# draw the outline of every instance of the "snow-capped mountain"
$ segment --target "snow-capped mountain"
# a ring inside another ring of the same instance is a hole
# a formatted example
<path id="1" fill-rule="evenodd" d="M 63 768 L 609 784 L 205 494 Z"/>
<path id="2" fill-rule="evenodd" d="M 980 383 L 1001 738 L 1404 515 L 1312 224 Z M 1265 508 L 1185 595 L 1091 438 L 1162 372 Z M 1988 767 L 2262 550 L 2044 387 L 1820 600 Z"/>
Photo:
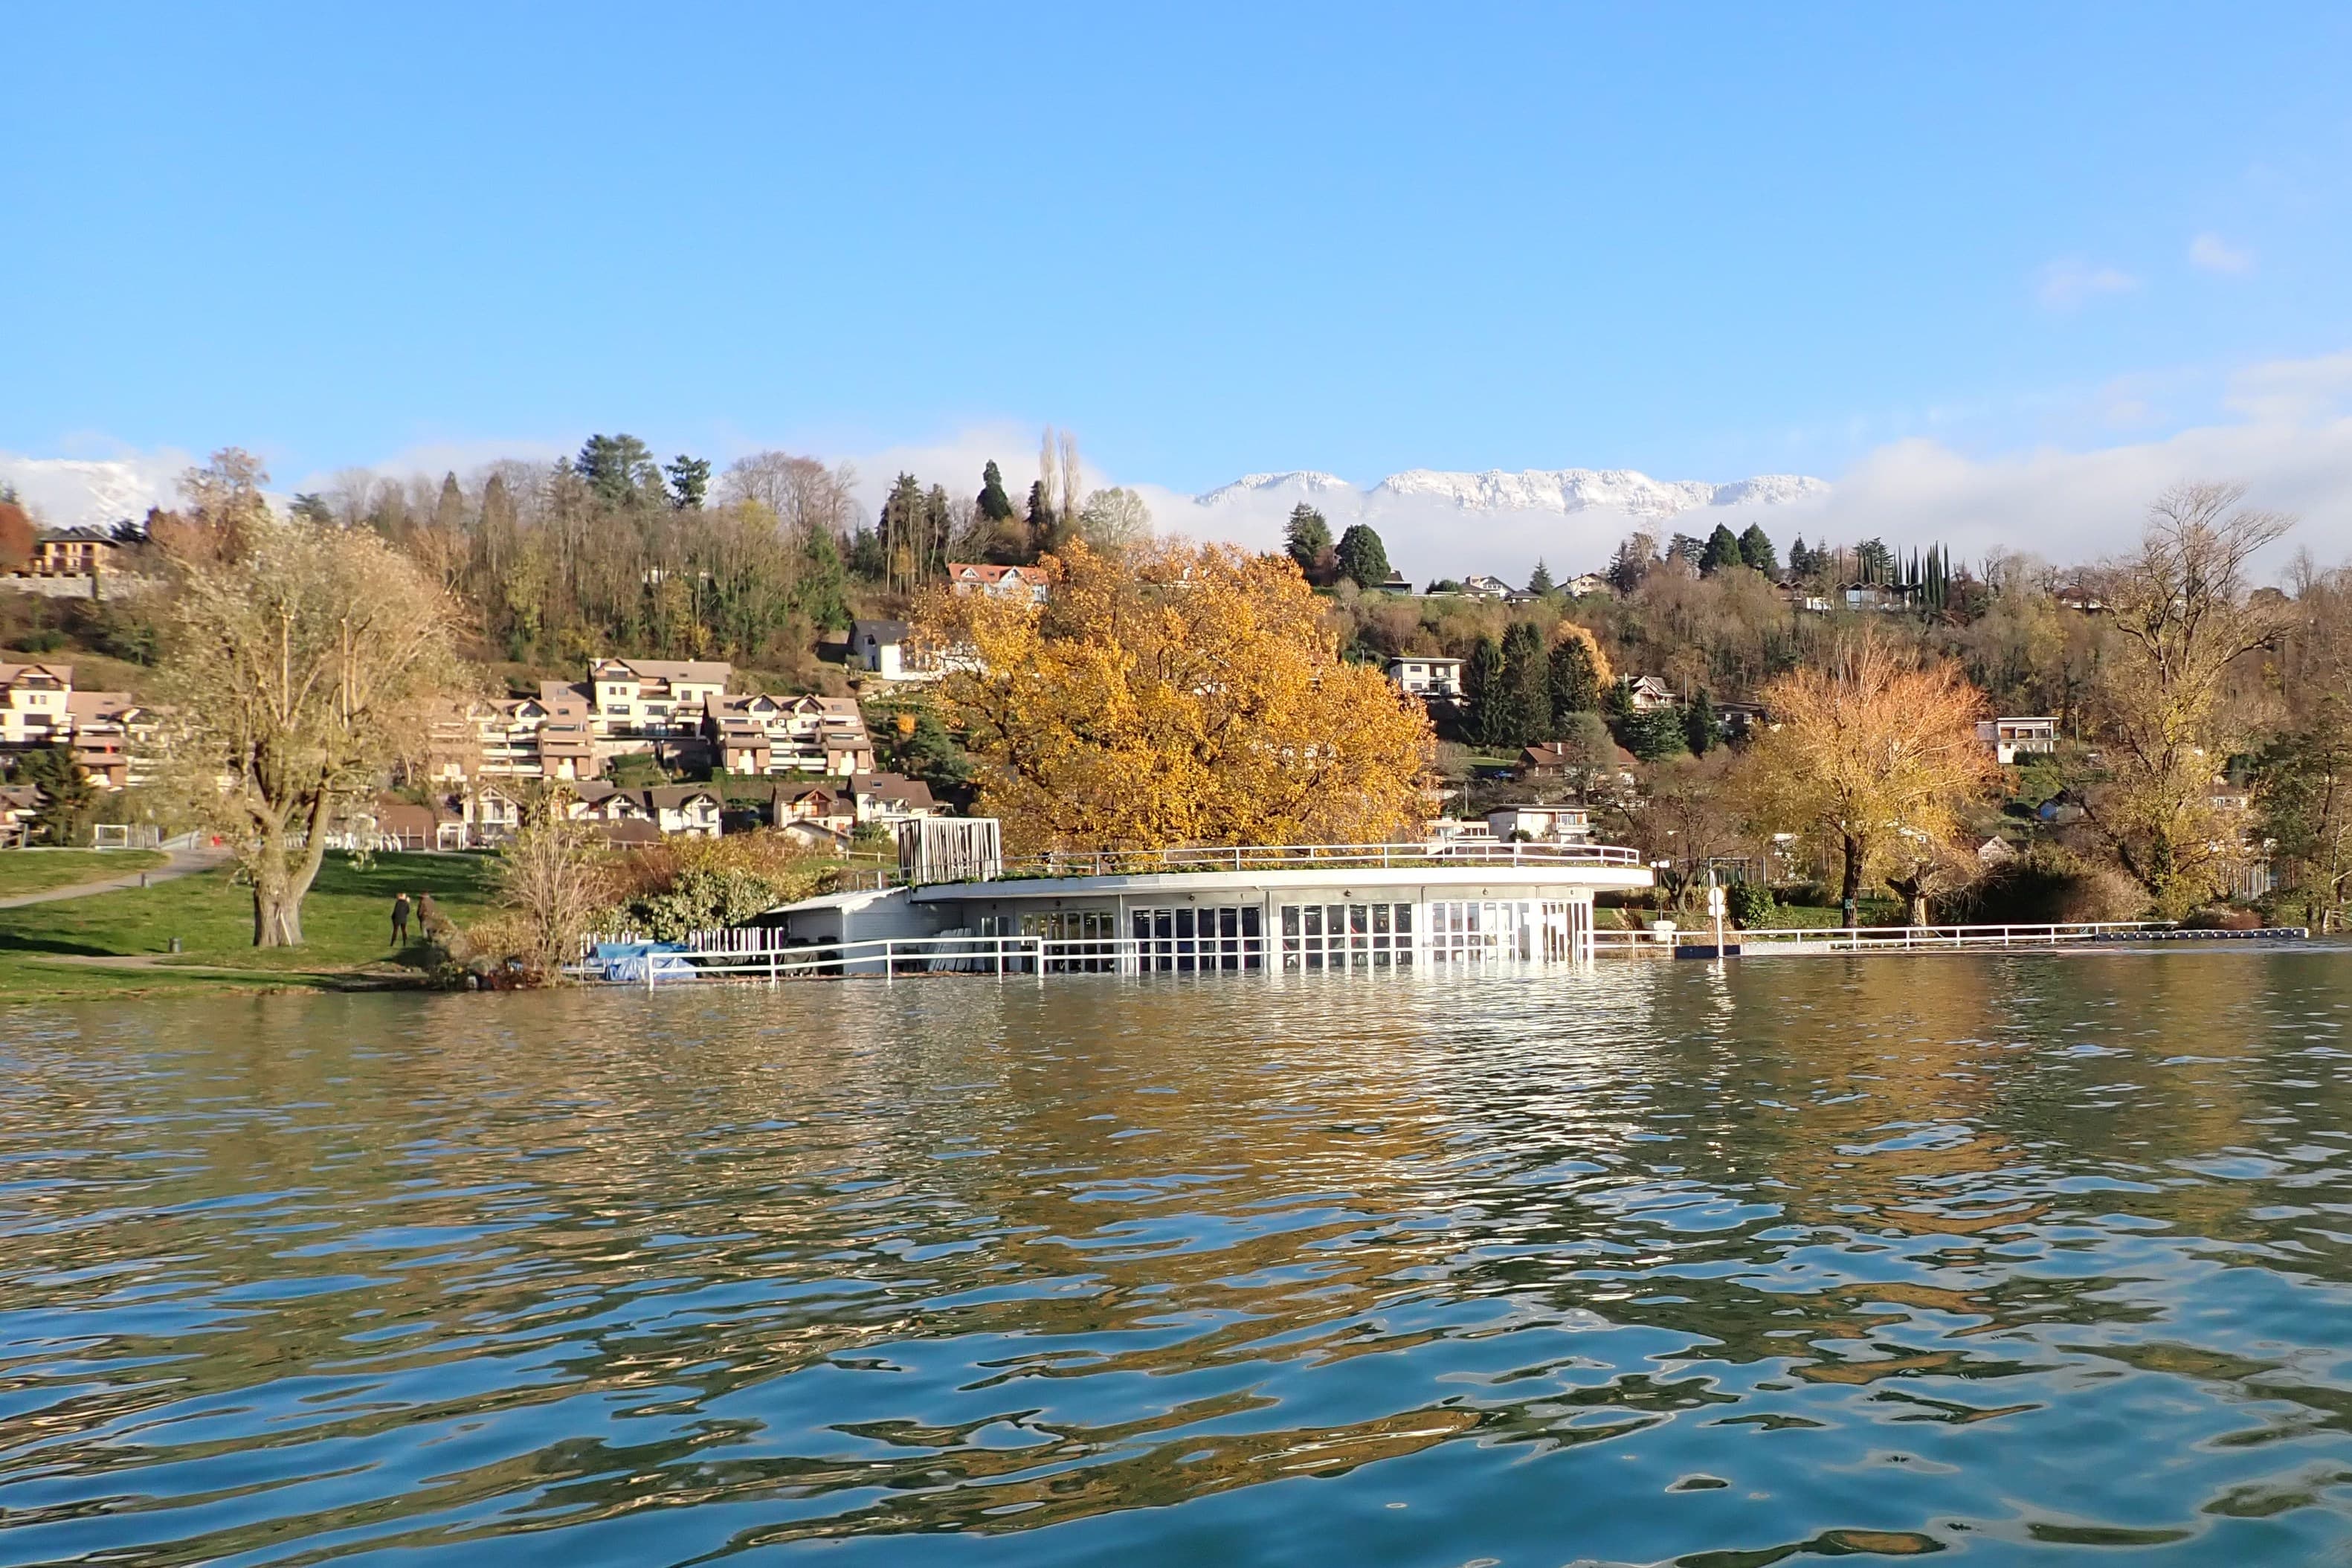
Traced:
<path id="1" fill-rule="evenodd" d="M 1295 491 L 1303 496 L 1339 491 L 1352 491 L 1354 487 L 1339 476 L 1318 471 L 1293 471 L 1282 473 L 1249 474 L 1194 498 L 1203 505 L 1213 505 L 1247 496 L 1260 496 L 1276 492 Z"/>
<path id="2" fill-rule="evenodd" d="M 1201 505 L 1215 507 L 1241 500 L 1296 492 L 1300 497 L 1342 494 L 1363 501 L 1366 511 L 1380 512 L 1384 502 L 1438 502 L 1479 512 L 1551 512 L 1564 515 L 1599 508 L 1635 518 L 1664 520 L 1696 508 L 1771 506 L 1827 496 L 1830 487 L 1825 481 L 1801 476 L 1768 474 L 1724 485 L 1696 481 L 1661 481 L 1633 470 L 1577 469 L 1470 473 L 1414 469 L 1395 474 L 1361 491 L 1331 475 L 1310 471 L 1248 476 L 1195 497 Z"/>
<path id="3" fill-rule="evenodd" d="M 52 527 L 110 526 L 124 518 L 142 518 L 152 506 L 171 504 L 180 472 L 191 462 L 184 454 L 167 453 L 121 459 L 33 458 L 0 452 L 0 484 L 13 487 L 38 518 Z"/>

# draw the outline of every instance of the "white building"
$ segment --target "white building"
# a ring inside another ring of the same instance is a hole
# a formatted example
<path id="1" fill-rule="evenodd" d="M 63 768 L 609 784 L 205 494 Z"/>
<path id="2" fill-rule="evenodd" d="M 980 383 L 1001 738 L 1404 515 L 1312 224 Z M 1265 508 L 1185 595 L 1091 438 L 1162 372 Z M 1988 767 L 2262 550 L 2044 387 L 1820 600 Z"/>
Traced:
<path id="1" fill-rule="evenodd" d="M 707 701 L 725 695 L 732 666 L 724 662 L 607 659 L 597 660 L 592 666 L 589 679 L 594 715 L 605 733 L 618 737 L 679 737 L 698 735 Z"/>
<path id="2" fill-rule="evenodd" d="M 1049 580 L 1040 568 L 962 562 L 950 562 L 946 568 L 951 591 L 959 595 L 979 593 L 994 598 L 1042 603 L 1048 598 Z"/>
<path id="3" fill-rule="evenodd" d="M 1387 662 L 1388 678 L 1406 694 L 1427 699 L 1454 699 L 1462 696 L 1464 660 L 1454 657 L 1414 654 L 1395 656 Z"/>
<path id="4" fill-rule="evenodd" d="M 2000 765 L 2013 765 L 2021 757 L 2054 754 L 2057 748 L 2057 717 L 2044 716 L 2003 716 L 1976 724 L 1977 738 L 1992 748 Z"/>
<path id="5" fill-rule="evenodd" d="M 1143 972 L 1374 970 L 1508 960 L 1570 960 L 1590 956 L 1596 891 L 1650 887 L 1654 877 L 1638 852 L 1614 846 L 1456 841 L 1408 845 L 1178 849 L 1098 856 L 1067 854 L 1025 862 L 956 863 L 927 878 L 919 868 L 890 890 L 830 895 L 781 907 L 761 919 L 796 945 L 953 936 L 1041 938 L 1047 972 Z M 845 955 L 842 972 L 880 971 L 884 958 Z M 902 872 L 907 838 L 936 823 L 902 829 Z"/>
<path id="6" fill-rule="evenodd" d="M 37 747 L 69 741 L 72 730 L 70 706 L 73 667 L 68 664 L 0 664 L 0 747 Z"/>

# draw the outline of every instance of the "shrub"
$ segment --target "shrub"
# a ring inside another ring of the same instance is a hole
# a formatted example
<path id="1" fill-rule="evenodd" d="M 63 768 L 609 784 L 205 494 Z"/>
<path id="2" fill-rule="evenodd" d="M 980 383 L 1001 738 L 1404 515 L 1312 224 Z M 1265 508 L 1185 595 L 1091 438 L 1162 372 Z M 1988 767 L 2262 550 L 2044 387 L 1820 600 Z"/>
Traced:
<path id="1" fill-rule="evenodd" d="M 1992 868 L 1969 887 L 1952 896 L 1948 904 L 1957 918 L 1976 924 L 2063 924 L 2122 921 L 2136 918 L 2147 905 L 2146 893 L 2119 869 L 2093 862 L 2054 844 L 2038 844 Z"/>
<path id="2" fill-rule="evenodd" d="M 1727 892 L 1727 905 L 1732 919 L 1741 929 L 1752 929 L 1769 925 L 1777 907 L 1769 888 L 1760 883 L 1741 883 L 1734 884 Z"/>

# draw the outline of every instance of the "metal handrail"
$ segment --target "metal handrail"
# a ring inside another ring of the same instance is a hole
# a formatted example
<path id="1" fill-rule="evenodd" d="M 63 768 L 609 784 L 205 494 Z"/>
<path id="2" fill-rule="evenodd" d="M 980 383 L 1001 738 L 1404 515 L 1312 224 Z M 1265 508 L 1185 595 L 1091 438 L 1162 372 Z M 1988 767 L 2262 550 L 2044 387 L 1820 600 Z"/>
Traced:
<path id="1" fill-rule="evenodd" d="M 1641 851 L 1623 846 L 1592 843 L 1555 843 L 1455 840 L 1410 843 L 1202 846 L 1180 846 L 1162 849 L 1051 852 L 1004 861 L 992 880 L 1046 880 L 1076 877 L 1194 872 L 1236 872 L 1297 869 L 1392 869 L 1445 863 L 1504 866 L 1601 866 L 1637 868 L 1648 863 Z M 859 889 L 914 885 L 894 870 L 845 873 L 844 883 Z"/>
<path id="2" fill-rule="evenodd" d="M 1927 948 L 1979 946 L 2044 945 L 2146 932 L 2169 932 L 2177 928 L 2173 923 L 2158 921 L 2034 923 L 1869 927 L 1726 928 L 1725 940 L 1745 946 L 1810 946 L 1830 951 L 1885 948 Z M 1712 939 L 1708 931 L 1600 930 L 1593 933 L 1595 949 L 1647 950 Z"/>

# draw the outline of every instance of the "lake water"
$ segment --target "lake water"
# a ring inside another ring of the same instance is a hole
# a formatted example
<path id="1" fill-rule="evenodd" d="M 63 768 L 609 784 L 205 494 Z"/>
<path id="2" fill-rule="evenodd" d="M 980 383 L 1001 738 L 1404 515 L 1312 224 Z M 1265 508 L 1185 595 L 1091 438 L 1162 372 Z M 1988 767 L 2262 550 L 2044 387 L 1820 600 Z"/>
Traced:
<path id="1" fill-rule="evenodd" d="M 252 998 L 0 1010 L 0 1563 L 648 1564 L 744 1557 L 857 1564 L 1688 1564 L 1709 1568 L 1941 1552 L 1981 1563 L 2352 1563 L 2352 955 L 2240 949 L 1805 959 L 1478 974 L 925 981 L 558 996 Z"/>

